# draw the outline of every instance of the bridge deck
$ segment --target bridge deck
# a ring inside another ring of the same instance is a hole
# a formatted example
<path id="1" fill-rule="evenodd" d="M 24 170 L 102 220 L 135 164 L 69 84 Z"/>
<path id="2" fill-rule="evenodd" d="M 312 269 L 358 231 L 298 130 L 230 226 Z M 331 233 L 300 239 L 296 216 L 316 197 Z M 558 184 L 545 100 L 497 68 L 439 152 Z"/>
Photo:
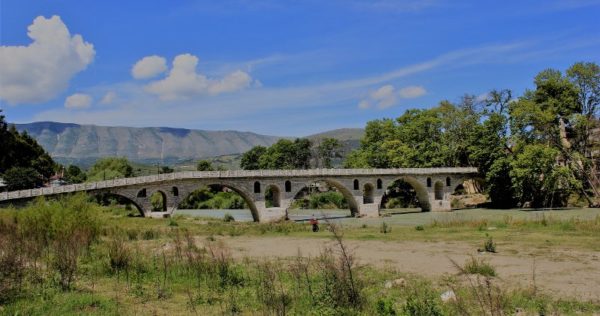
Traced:
<path id="1" fill-rule="evenodd" d="M 454 168 L 406 168 L 384 169 L 319 169 L 297 170 L 239 170 L 217 171 L 191 171 L 118 179 L 53 187 L 48 187 L 24 190 L 5 192 L 0 193 L 0 201 L 27 198 L 73 192 L 86 191 L 142 184 L 149 184 L 166 181 L 193 179 L 251 178 L 266 178 L 283 177 L 287 178 L 296 177 L 321 177 L 344 176 L 357 176 L 424 175 L 449 174 L 473 174 L 477 173 L 477 168 L 471 167 L 458 167 Z"/>

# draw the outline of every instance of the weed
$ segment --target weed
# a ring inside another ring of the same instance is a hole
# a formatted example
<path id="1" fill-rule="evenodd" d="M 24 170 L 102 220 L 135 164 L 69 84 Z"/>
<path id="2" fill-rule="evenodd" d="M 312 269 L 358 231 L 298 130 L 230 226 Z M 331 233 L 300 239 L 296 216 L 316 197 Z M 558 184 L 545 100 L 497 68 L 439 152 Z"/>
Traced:
<path id="1" fill-rule="evenodd" d="M 496 276 L 496 272 L 494 267 L 488 263 L 483 260 L 478 260 L 472 256 L 466 263 L 463 268 L 464 273 L 471 274 L 476 274 L 484 276 L 492 277 Z"/>
<path id="2" fill-rule="evenodd" d="M 384 221 L 383 221 L 380 228 L 380 232 L 384 234 L 390 233 L 391 231 L 391 227 Z"/>
<path id="3" fill-rule="evenodd" d="M 231 214 L 227 213 L 225 213 L 223 220 L 225 222 L 234 222 L 235 220 L 235 219 Z"/>

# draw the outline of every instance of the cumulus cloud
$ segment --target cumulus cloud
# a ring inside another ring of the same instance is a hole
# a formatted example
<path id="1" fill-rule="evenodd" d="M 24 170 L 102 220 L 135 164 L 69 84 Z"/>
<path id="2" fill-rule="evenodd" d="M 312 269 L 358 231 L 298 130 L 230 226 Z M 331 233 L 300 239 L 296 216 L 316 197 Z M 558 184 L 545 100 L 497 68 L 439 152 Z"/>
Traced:
<path id="1" fill-rule="evenodd" d="M 100 102 L 100 104 L 107 105 L 112 104 L 116 98 L 117 96 L 117 94 L 113 91 L 109 91 L 103 96 Z"/>
<path id="2" fill-rule="evenodd" d="M 67 88 L 70 80 L 74 75 L 83 70 L 93 61 L 95 54 L 93 45 L 84 41 L 81 35 L 71 35 L 68 29 L 59 16 L 53 16 L 49 19 L 39 15 L 28 28 L 28 36 L 33 40 L 28 46 L 0 46 L 0 98 L 11 104 L 32 103 L 41 103 L 52 99 Z"/>
<path id="3" fill-rule="evenodd" d="M 189 54 L 182 54 L 175 57 L 173 61 L 173 65 L 167 76 L 163 79 L 151 82 L 145 86 L 145 91 L 158 95 L 161 99 L 166 100 L 187 99 L 195 96 L 204 95 L 215 95 L 242 90 L 252 84 L 252 79 L 248 73 L 239 70 L 229 74 L 220 79 L 212 79 L 196 71 L 198 60 L 196 56 Z"/>
<path id="4" fill-rule="evenodd" d="M 165 72 L 167 69 L 166 59 L 163 57 L 155 55 L 151 55 L 143 58 L 137 62 L 132 68 L 131 72 L 132 76 L 136 79 L 148 79 L 156 76 L 160 74 Z"/>
<path id="5" fill-rule="evenodd" d="M 91 106 L 92 102 L 92 97 L 89 95 L 81 93 L 76 93 L 72 95 L 67 97 L 64 104 L 65 108 L 70 109 L 83 109 L 88 108 Z"/>
<path id="6" fill-rule="evenodd" d="M 366 99 L 361 100 L 357 106 L 361 109 L 366 109 L 374 107 L 376 108 L 383 109 L 388 108 L 398 103 L 398 99 L 406 99 L 419 97 L 425 94 L 426 92 L 425 88 L 418 86 L 409 86 L 396 90 L 393 86 L 388 84 L 381 87 L 376 90 L 371 92 Z"/>

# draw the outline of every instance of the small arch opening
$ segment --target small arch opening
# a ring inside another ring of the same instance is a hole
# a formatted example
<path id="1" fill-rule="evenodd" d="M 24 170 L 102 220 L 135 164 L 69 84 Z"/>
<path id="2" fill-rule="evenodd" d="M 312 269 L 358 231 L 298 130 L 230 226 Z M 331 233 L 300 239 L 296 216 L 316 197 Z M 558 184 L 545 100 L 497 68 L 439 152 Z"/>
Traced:
<path id="1" fill-rule="evenodd" d="M 381 179 L 377 179 L 377 188 L 378 190 L 382 189 L 383 185 L 383 183 Z"/>
<path id="2" fill-rule="evenodd" d="M 285 182 L 285 192 L 291 192 L 292 188 L 291 182 L 289 180 Z"/>
<path id="3" fill-rule="evenodd" d="M 427 180 L 427 187 L 431 187 L 432 186 L 432 182 L 431 178 L 428 177 Z"/>
<path id="4" fill-rule="evenodd" d="M 144 188 L 145 189 L 140 189 L 142 190 L 138 191 L 137 196 L 138 198 L 142 198 L 147 196 L 146 189 Z"/>
<path id="5" fill-rule="evenodd" d="M 442 200 L 444 196 L 444 187 L 442 182 L 439 181 L 435 183 L 434 190 L 434 196 L 435 200 Z"/>
<path id="6" fill-rule="evenodd" d="M 280 192 L 279 188 L 275 185 L 268 185 L 265 191 L 265 205 L 267 208 L 274 207 L 280 207 Z"/>
<path id="7" fill-rule="evenodd" d="M 171 192 L 173 196 L 177 196 L 179 195 L 178 188 L 174 186 L 173 185 Z"/>
<path id="8" fill-rule="evenodd" d="M 359 190 L 360 188 L 359 181 L 356 179 L 354 179 L 353 184 L 353 189 L 355 190 Z"/>
<path id="9" fill-rule="evenodd" d="M 260 182 L 256 181 L 255 183 L 254 181 L 254 193 L 261 193 L 261 187 Z"/>
<path id="10" fill-rule="evenodd" d="M 446 177 L 446 186 L 451 186 L 451 178 L 450 177 Z"/>
<path id="11" fill-rule="evenodd" d="M 363 196 L 363 204 L 370 204 L 374 202 L 374 192 L 373 186 L 369 183 L 368 183 L 364 185 Z"/>
<path id="12" fill-rule="evenodd" d="M 166 195 L 164 192 L 160 191 L 155 191 L 150 197 L 151 207 L 151 211 L 154 212 L 166 212 L 167 210 L 167 200 Z"/>

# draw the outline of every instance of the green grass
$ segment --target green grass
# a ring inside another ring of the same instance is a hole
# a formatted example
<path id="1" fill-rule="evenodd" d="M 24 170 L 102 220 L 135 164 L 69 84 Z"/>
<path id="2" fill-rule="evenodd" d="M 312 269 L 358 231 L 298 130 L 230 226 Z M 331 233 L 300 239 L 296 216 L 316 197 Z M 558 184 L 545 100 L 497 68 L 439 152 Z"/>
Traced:
<path id="1" fill-rule="evenodd" d="M 28 268 L 19 293 L 0 306 L 0 313 L 8 315 L 75 315 L 82 314 L 115 315 L 164 314 L 168 315 L 271 314 L 285 310 L 290 315 L 312 313 L 317 314 L 382 315 L 413 313 L 456 315 L 464 309 L 479 315 L 484 308 L 498 308 L 505 314 L 513 314 L 519 307 L 529 313 L 590 314 L 600 312 L 600 304 L 596 303 L 550 297 L 527 289 L 501 289 L 494 277 L 489 285 L 470 285 L 459 282 L 452 282 L 461 303 L 441 303 L 440 294 L 450 289 L 447 283 L 389 269 L 379 269 L 368 266 L 352 266 L 360 298 L 356 306 L 348 305 L 347 298 L 339 295 L 347 292 L 348 274 L 339 263 L 338 251 L 324 251 L 319 258 L 312 258 L 309 262 L 301 258 L 273 259 L 232 259 L 228 248 L 213 236 L 291 236 L 307 238 L 331 238 L 325 222 L 320 233 L 311 233 L 309 224 L 292 222 L 274 223 L 228 222 L 218 219 L 178 216 L 168 219 L 130 218 L 122 208 L 88 206 L 80 200 L 66 200 L 58 204 L 49 203 L 47 207 L 40 201 L 24 210 L 0 210 L 0 221 L 12 223 L 16 214 L 35 214 L 39 208 L 51 213 L 63 205 L 70 210 L 63 215 L 67 218 L 78 208 L 69 206 L 73 203 L 96 213 L 101 222 L 100 237 L 80 256 L 74 283 L 70 289 L 62 289 L 57 283 L 57 273 L 46 262 L 54 257 L 40 256 L 38 264 L 44 267 L 35 274 Z M 542 243 L 554 248 L 597 249 L 600 235 L 600 217 L 598 210 L 572 210 L 546 213 L 540 216 L 518 211 L 504 211 L 498 214 L 485 210 L 468 210 L 452 214 L 410 213 L 375 219 L 340 219 L 346 239 L 411 240 L 462 240 L 472 242 L 475 250 L 490 235 L 502 253 L 511 245 L 526 246 Z M 496 275 L 495 268 L 488 263 L 474 258 L 461 268 L 468 273 L 488 277 Z M 496 306 L 486 306 L 478 300 L 470 286 L 482 286 L 503 304 Z M 383 284 L 398 277 L 407 280 L 403 286 L 388 288 Z M 10 232 L 0 230 L 0 237 L 9 236 Z M 385 234 L 381 232 L 382 222 L 386 225 Z M 53 221 L 54 225 L 60 226 L 61 221 Z"/>

